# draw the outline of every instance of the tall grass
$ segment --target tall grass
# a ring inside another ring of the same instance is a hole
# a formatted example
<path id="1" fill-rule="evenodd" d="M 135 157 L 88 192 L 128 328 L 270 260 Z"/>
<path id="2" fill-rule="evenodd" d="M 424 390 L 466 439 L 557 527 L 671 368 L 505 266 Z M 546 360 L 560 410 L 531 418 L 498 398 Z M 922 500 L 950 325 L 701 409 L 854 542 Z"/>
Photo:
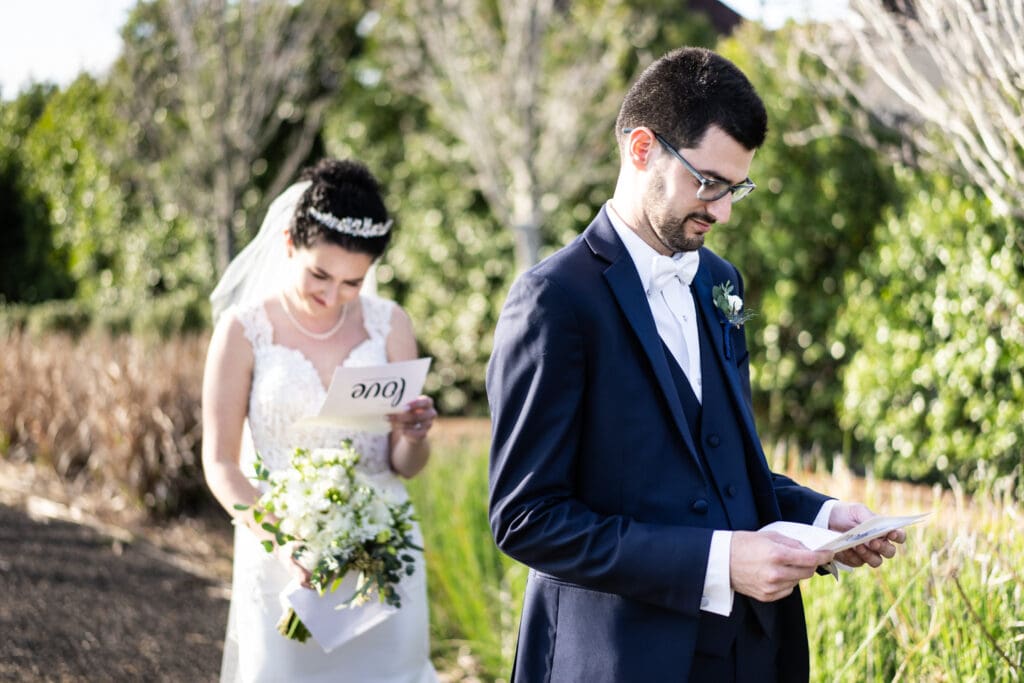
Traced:
<path id="1" fill-rule="evenodd" d="M 200 469 L 201 410 L 200 405 L 202 365 L 206 346 L 205 338 L 193 335 L 162 343 L 154 339 L 91 334 L 76 338 L 63 334 L 40 336 L 16 332 L 0 336 L 0 456 L 51 467 L 69 485 L 89 486 L 156 514 L 171 514 L 207 496 Z"/>
<path id="2" fill-rule="evenodd" d="M 432 641 L 438 666 L 456 678 L 482 675 L 496 681 L 502 672 L 507 672 L 513 655 L 527 569 L 498 552 L 492 542 L 487 519 L 487 452 L 486 423 L 479 421 L 451 422 L 439 424 L 434 441 L 434 456 L 424 474 L 410 482 L 410 492 L 422 521 L 430 597 Z"/>
<path id="3" fill-rule="evenodd" d="M 848 500 L 861 500 L 880 512 L 895 514 L 932 510 L 927 522 L 908 528 L 908 540 L 897 558 L 876 571 L 865 568 L 842 574 L 838 583 L 829 577 L 818 577 L 802 584 L 811 652 L 812 680 L 844 682 L 885 681 L 1024 681 L 1024 508 L 1011 496 L 1013 481 L 992 481 L 984 492 L 969 498 L 956 486 L 950 491 L 854 477 L 840 467 L 830 475 L 794 470 L 800 458 L 782 448 L 780 468 L 813 487 Z M 484 681 L 508 680 L 526 573 L 522 567 L 502 556 L 492 544 L 486 517 L 488 437 L 485 426 L 453 436 L 442 425 L 435 440 L 435 454 L 426 471 L 410 485 L 426 538 L 434 659 L 457 680 L 465 671 Z"/>
<path id="4" fill-rule="evenodd" d="M 1024 662 L 1024 510 L 1011 479 L 990 479 L 981 467 L 969 498 L 954 480 L 947 489 L 932 489 L 854 477 L 841 467 L 829 473 L 807 472 L 803 455 L 783 446 L 773 453 L 773 467 L 817 489 L 892 514 L 934 511 L 927 521 L 908 530 L 908 542 L 898 558 L 877 571 L 860 569 L 834 580 L 818 577 L 803 586 L 810 638 L 813 678 L 817 681 L 1022 681 Z M 159 343 L 138 338 L 97 335 L 37 337 L 16 333 L 0 336 L 0 457 L 33 461 L 52 468 L 71 483 L 92 484 L 155 512 L 174 513 L 190 498 L 206 498 L 199 460 L 201 375 L 206 339 L 188 336 Z M 435 454 L 426 471 L 409 485 L 419 512 L 426 545 L 435 662 L 454 680 L 503 680 L 510 670 L 527 570 L 495 550 L 486 517 L 488 428 L 485 421 L 446 421 L 434 431 Z"/>
<path id="5" fill-rule="evenodd" d="M 925 523 L 908 528 L 908 540 L 897 559 L 877 571 L 862 569 L 841 575 L 839 582 L 818 579 L 803 586 L 815 680 L 836 682 L 943 681 L 1024 681 L 1024 508 L 1013 496 L 1016 483 L 1013 477 L 982 479 L 975 496 L 967 496 L 957 481 L 951 480 L 949 489 L 916 487 L 853 477 L 839 465 L 830 477 L 812 477 L 809 483 L 842 498 L 862 500 L 876 510 L 895 513 L 932 511 Z"/>

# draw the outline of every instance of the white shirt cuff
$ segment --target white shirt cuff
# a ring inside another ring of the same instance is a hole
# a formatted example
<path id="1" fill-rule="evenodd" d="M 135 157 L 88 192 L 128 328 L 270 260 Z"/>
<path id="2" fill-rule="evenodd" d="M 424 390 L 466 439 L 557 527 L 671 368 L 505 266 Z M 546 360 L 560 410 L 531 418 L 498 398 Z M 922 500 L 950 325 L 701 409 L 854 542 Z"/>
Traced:
<path id="1" fill-rule="evenodd" d="M 824 503 L 815 518 L 813 525 L 822 528 L 828 528 L 828 524 L 832 509 L 839 501 L 835 499 L 830 499 Z M 852 571 L 853 568 L 837 560 L 833 560 L 833 564 L 841 571 L 847 572 Z"/>
<path id="2" fill-rule="evenodd" d="M 813 526 L 828 529 L 829 521 L 832 509 L 839 501 L 835 499 L 829 499 L 821 507 L 813 522 Z"/>
<path id="3" fill-rule="evenodd" d="M 704 611 L 728 617 L 733 609 L 734 592 L 731 588 L 729 567 L 732 532 L 728 531 L 716 530 L 712 536 L 700 609 Z"/>

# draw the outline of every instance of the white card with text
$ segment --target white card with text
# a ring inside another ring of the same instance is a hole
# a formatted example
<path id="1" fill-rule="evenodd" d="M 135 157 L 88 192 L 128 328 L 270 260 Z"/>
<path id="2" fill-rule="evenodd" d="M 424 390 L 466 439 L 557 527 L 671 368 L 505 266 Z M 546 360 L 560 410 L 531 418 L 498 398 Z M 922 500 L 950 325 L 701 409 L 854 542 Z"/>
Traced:
<path id="1" fill-rule="evenodd" d="M 371 431 L 388 431 L 390 427 L 386 415 L 402 412 L 408 402 L 421 394 L 432 359 L 428 357 L 376 366 L 356 367 L 340 366 L 336 368 L 325 399 L 317 415 L 305 418 L 300 423 L 304 425 L 326 425 Z"/>

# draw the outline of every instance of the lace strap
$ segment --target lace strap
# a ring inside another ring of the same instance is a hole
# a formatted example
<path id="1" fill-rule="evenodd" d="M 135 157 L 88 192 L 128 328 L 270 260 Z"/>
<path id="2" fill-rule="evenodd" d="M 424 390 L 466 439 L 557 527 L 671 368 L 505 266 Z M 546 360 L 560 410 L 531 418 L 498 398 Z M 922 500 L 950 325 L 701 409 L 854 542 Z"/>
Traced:
<path id="1" fill-rule="evenodd" d="M 363 311 L 365 328 L 371 338 L 384 342 L 390 332 L 392 314 L 395 304 L 391 301 L 374 296 L 362 295 L 361 300 Z"/>
<path id="2" fill-rule="evenodd" d="M 250 341 L 254 351 L 261 349 L 273 343 L 273 329 L 262 302 L 242 307 L 233 306 L 227 310 L 243 325 L 245 337 Z"/>

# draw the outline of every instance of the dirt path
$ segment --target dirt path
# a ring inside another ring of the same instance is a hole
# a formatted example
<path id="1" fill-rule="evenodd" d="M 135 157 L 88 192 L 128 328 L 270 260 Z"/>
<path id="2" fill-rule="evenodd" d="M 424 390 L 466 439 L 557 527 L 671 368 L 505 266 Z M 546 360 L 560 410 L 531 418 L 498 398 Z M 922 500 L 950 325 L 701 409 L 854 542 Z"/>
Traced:
<path id="1" fill-rule="evenodd" d="M 24 511 L 0 505 L 0 676 L 0 680 L 21 681 L 202 681 L 217 680 L 228 601 L 221 583 L 180 568 L 163 552 L 143 541 L 126 542 L 111 538 L 90 527 L 57 520 L 35 520 Z"/>
<path id="2" fill-rule="evenodd" d="M 226 518 L 214 514 L 205 519 L 179 520 L 167 525 L 120 525 L 86 510 L 74 497 L 49 489 L 24 468 L 13 473 L 6 463 L 0 470 L 0 681 L 146 681 L 197 682 L 218 680 L 228 603 L 230 575 L 230 527 Z"/>

